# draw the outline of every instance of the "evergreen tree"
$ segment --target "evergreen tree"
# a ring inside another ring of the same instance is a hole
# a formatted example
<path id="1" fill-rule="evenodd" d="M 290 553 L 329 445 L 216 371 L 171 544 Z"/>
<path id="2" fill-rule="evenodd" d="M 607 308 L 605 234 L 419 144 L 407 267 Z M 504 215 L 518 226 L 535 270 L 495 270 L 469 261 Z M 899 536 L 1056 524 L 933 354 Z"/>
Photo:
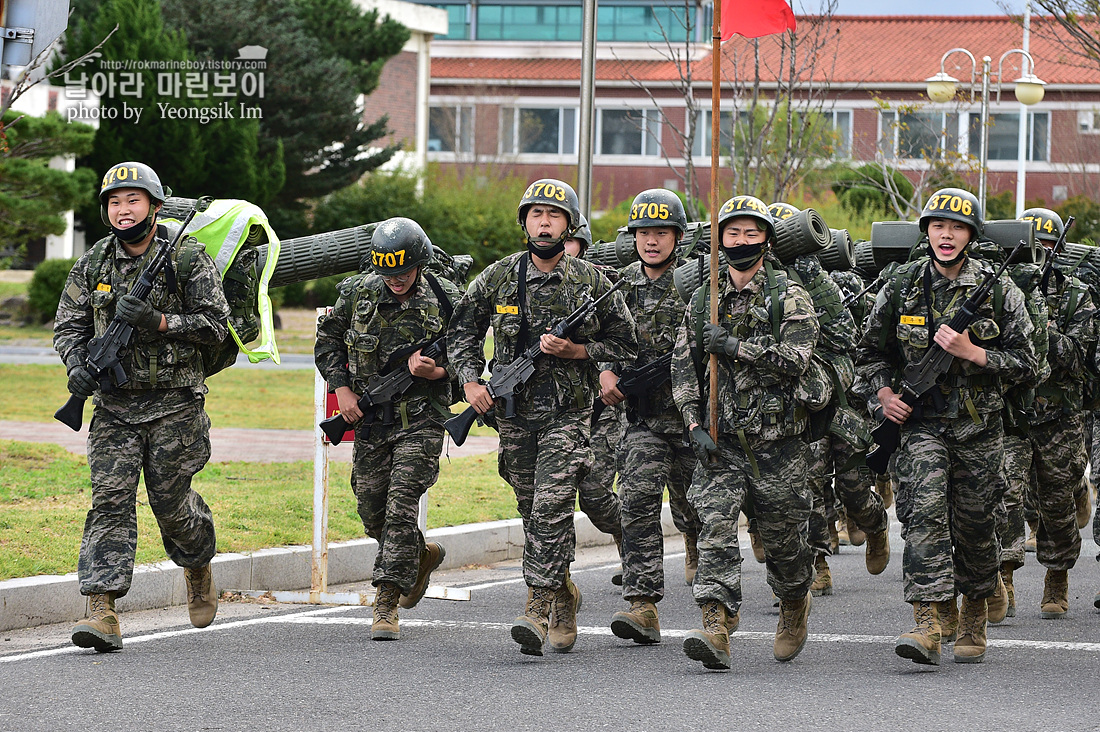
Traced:
<path id="1" fill-rule="evenodd" d="M 66 229 L 65 213 L 87 200 L 97 181 L 97 173 L 87 168 L 78 168 L 72 172 L 48 167 L 52 157 L 85 154 L 91 149 L 95 130 L 87 125 L 67 122 L 56 112 L 50 112 L 42 118 L 25 116 L 6 131 L 7 152 L 0 157 L 0 241 L 8 251 L 17 251 L 25 245 L 48 234 L 61 235 Z M 10 110 L 4 115 L 3 124 L 9 124 L 22 114 Z"/>
<path id="2" fill-rule="evenodd" d="M 266 154 L 282 141 L 286 166 L 286 184 L 268 213 L 282 237 L 308 233 L 303 199 L 316 198 L 346 186 L 391 158 L 397 146 L 378 149 L 376 141 L 386 134 L 386 118 L 364 125 L 357 95 L 374 90 L 383 62 L 399 51 L 408 37 L 408 31 L 390 19 L 378 23 L 376 13 L 363 13 L 348 0 L 298 0 L 292 3 L 250 0 L 162 0 L 167 23 L 186 31 L 198 58 L 220 59 L 235 58 L 241 46 L 256 45 L 267 49 L 264 98 L 258 101 L 263 113 L 259 153 Z"/>
<path id="3" fill-rule="evenodd" d="M 64 45 L 64 57 L 73 58 L 90 49 L 118 23 L 119 29 L 100 50 L 103 57 L 81 68 L 90 87 L 95 77 L 116 82 L 140 78 L 140 91 L 111 88 L 100 98 L 100 124 L 91 153 L 80 162 L 101 173 L 115 163 L 129 159 L 148 163 L 177 194 L 187 196 L 207 195 L 247 199 L 263 206 L 280 190 L 285 174 L 279 144 L 259 149 L 259 120 L 213 119 L 203 122 L 190 117 L 192 111 L 222 103 L 208 94 L 191 96 L 171 83 L 184 76 L 186 70 L 154 67 L 157 62 L 187 62 L 195 59 L 183 31 L 166 29 L 157 0 L 105 0 L 99 4 L 81 0 L 75 3 Z M 93 195 L 79 211 L 93 241 L 107 231 L 99 221 L 98 203 Z M 137 63 L 140 69 L 111 68 L 105 62 Z M 80 78 L 78 72 L 71 73 L 69 80 Z M 236 109 L 236 99 L 227 100 Z"/>

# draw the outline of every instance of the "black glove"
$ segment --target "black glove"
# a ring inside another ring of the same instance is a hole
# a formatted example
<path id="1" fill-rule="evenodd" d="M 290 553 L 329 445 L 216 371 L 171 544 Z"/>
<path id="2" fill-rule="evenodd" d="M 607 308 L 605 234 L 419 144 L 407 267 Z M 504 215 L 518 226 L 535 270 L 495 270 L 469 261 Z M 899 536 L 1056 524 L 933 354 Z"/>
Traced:
<path id="1" fill-rule="evenodd" d="M 702 463 L 707 463 L 710 457 L 718 448 L 707 431 L 700 425 L 696 425 L 691 431 L 691 445 L 698 459 Z"/>
<path id="2" fill-rule="evenodd" d="M 88 370 L 82 366 L 76 366 L 69 374 L 67 387 L 69 392 L 75 396 L 86 399 L 92 396 L 95 391 L 99 388 L 99 384 Z"/>
<path id="3" fill-rule="evenodd" d="M 706 322 L 703 329 L 703 337 L 705 341 L 705 350 L 710 353 L 723 354 L 732 358 L 736 358 L 740 343 L 740 339 L 728 333 L 725 329 L 718 325 Z"/>
<path id="4" fill-rule="evenodd" d="M 142 328 L 148 330 L 159 330 L 162 314 L 146 302 L 128 293 L 120 298 L 116 307 L 116 315 L 136 328 Z"/>

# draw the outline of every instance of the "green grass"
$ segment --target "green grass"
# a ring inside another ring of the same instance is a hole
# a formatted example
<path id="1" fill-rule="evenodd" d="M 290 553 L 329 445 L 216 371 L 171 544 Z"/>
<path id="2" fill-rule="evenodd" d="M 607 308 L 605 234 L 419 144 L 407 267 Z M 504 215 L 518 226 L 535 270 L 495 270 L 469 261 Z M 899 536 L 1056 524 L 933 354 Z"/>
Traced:
<path id="1" fill-rule="evenodd" d="M 0 300 L 17 295 L 25 295 L 28 290 L 28 282 L 14 282 L 0 281 Z"/>
<path id="2" fill-rule="evenodd" d="M 87 461 L 56 446 L 0 440 L 0 580 L 42 574 L 62 574 L 75 571 L 84 521 L 90 502 Z M 264 464 L 233 462 L 210 464 L 196 476 L 193 485 L 211 507 L 217 531 L 219 552 L 244 552 L 275 546 L 310 544 L 312 537 L 312 464 L 307 462 Z M 512 490 L 497 476 L 495 454 L 441 461 L 440 480 L 429 491 L 428 528 L 517 517 L 516 504 Z M 330 464 L 329 541 L 334 542 L 364 537 L 349 484 L 350 466 L 344 463 Z M 143 487 L 138 492 L 138 564 L 167 559 Z"/>

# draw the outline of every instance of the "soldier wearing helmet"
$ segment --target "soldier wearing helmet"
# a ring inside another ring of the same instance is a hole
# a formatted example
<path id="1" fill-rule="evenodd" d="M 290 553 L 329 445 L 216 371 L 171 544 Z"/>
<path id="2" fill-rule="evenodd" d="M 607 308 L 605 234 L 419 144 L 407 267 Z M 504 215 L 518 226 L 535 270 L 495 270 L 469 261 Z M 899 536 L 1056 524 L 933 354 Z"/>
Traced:
<path id="1" fill-rule="evenodd" d="M 1013 570 L 1023 565 L 1024 551 L 1023 504 L 1037 513 L 1031 530 L 1036 539 L 1036 558 L 1046 569 L 1043 594 L 1039 605 L 1042 619 L 1062 618 L 1069 609 L 1068 574 L 1081 552 L 1080 529 L 1086 525 L 1092 509 L 1085 472 L 1088 459 L 1084 394 L 1086 382 L 1096 379 L 1096 366 L 1088 358 L 1096 349 L 1095 303 L 1089 288 L 1059 258 L 1055 258 L 1049 276 L 1040 282 L 1039 291 L 1046 305 L 1049 376 L 1034 388 L 1035 397 L 1028 410 L 1025 432 L 1015 440 L 1020 448 L 1017 461 L 1008 461 L 1018 479 L 1010 485 L 1019 498 L 1009 504 L 1009 521 L 1002 539 L 1002 578 L 1012 591 Z M 1062 217 L 1048 208 L 1025 209 L 1020 218 L 1033 223 L 1036 236 L 1048 250 L 1047 257 L 1064 231 Z"/>
<path id="2" fill-rule="evenodd" d="M 371 635 L 373 640 L 397 640 L 400 636 L 398 608 L 413 608 L 423 596 L 432 573 L 447 554 L 440 544 L 426 541 L 417 524 L 418 501 L 437 479 L 444 432 L 443 423 L 453 399 L 450 382 L 455 372 L 447 365 L 446 354 L 425 355 L 426 348 L 444 336 L 461 293 L 456 285 L 426 269 L 433 255 L 433 246 L 421 226 L 411 219 L 398 217 L 381 222 L 373 232 L 365 272 L 342 281 L 334 308 L 319 319 L 315 355 L 316 367 L 335 391 L 340 413 L 355 429 L 351 484 L 366 534 L 379 541 L 372 581 L 377 589 Z M 359 400 L 377 386 L 380 378 L 397 370 L 407 371 L 414 377 L 412 386 L 385 405 L 378 396 L 371 407 Z"/>
<path id="3" fill-rule="evenodd" d="M 661 641 L 657 605 L 665 593 L 663 562 L 664 533 L 661 527 L 662 496 L 667 483 L 676 527 L 686 535 L 685 577 L 690 584 L 694 576 L 696 539 L 699 528 L 698 518 L 685 497 L 695 463 L 694 451 L 683 444 L 683 428 L 668 379 L 644 393 L 626 397 L 618 388 L 620 374 L 650 365 L 671 352 L 686 307 L 675 291 L 673 272 L 677 259 L 677 245 L 688 226 L 683 205 L 677 194 L 665 189 L 649 189 L 638 194 L 632 201 L 626 226 L 634 241 L 637 260 L 620 270 L 627 307 L 635 315 L 639 345 L 638 357 L 631 363 L 606 365 L 600 375 L 602 403 L 613 407 L 624 403 L 628 423 L 620 447 L 619 497 L 622 503 L 623 597 L 630 607 L 613 615 L 610 626 L 615 635 L 644 645 Z"/>
<path id="4" fill-rule="evenodd" d="M 587 251 L 593 244 L 593 239 L 591 227 L 587 219 L 582 215 L 580 218 L 580 225 L 572 237 L 566 240 L 565 245 L 565 251 L 568 255 L 579 258 L 584 258 Z"/>
<path id="5" fill-rule="evenodd" d="M 1003 396 L 1006 387 L 1033 378 L 1039 363 L 1023 293 L 1006 274 L 993 283 L 993 293 L 979 307 L 976 321 L 960 334 L 948 325 L 971 293 L 992 272 L 982 260 L 966 256 L 968 245 L 982 233 L 982 213 L 975 198 L 967 191 L 947 187 L 928 197 L 919 225 L 927 235 L 927 254 L 899 267 L 885 283 L 867 320 L 856 354 L 857 368 L 871 395 L 869 406 L 900 426 L 900 447 L 895 455 L 899 494 L 908 498 L 899 509 L 905 514 L 907 547 L 903 556 L 904 600 L 913 606 L 915 628 L 896 639 L 895 652 L 919 664 L 939 665 L 942 639 L 956 632 L 952 619 L 958 616 L 954 662 L 975 664 L 986 655 L 986 617 L 1004 618 L 1004 606 L 999 603 L 1000 561 L 995 531 L 995 510 L 1005 494 Z M 903 399 L 897 375 L 920 362 L 933 346 L 953 356 L 947 375 L 920 399 Z M 963 596 L 961 610 L 955 606 L 956 588 Z"/>
<path id="6" fill-rule="evenodd" d="M 73 629 L 72 642 L 102 652 L 121 650 L 122 636 L 114 600 L 127 594 L 132 580 L 137 531 L 134 507 L 142 474 L 169 558 L 185 568 L 190 622 L 200 628 L 212 623 L 218 606 L 209 563 L 216 549 L 212 512 L 191 487 L 191 479 L 209 460 L 209 419 L 204 411 L 205 371 L 196 344 L 216 345 L 226 338 L 229 310 L 216 266 L 200 245 L 187 237 L 177 245 L 170 265 L 158 274 L 149 295 L 143 299 L 131 294 L 153 251 L 171 243 L 172 233 L 156 219 L 169 190 L 150 166 L 130 160 L 111 167 L 102 178 L 99 193 L 102 217 L 112 232 L 86 252 L 72 268 L 58 305 L 53 344 L 67 367 L 69 392 L 82 398 L 94 397 L 95 408 L 88 439 L 88 459 L 93 501 L 85 525 L 78 571 L 81 594 L 90 596 L 90 616 Z M 100 384 L 87 367 L 90 340 L 104 335 L 116 319 L 133 327 L 132 343 L 120 356 L 125 382 L 112 378 Z M 182 252 L 188 252 L 189 267 L 180 267 Z"/>
<path id="7" fill-rule="evenodd" d="M 700 464 L 688 494 L 710 540 L 699 545 L 699 564 L 692 591 L 702 611 L 702 628 L 690 631 L 684 641 L 685 654 L 709 668 L 730 667 L 729 632 L 737 626 L 741 604 L 740 555 L 735 529 L 742 504 L 752 502 L 768 562 L 768 581 L 780 602 L 781 619 L 773 642 L 773 656 L 784 663 L 797 656 L 806 641 L 814 556 L 800 527 L 809 520 L 811 500 L 806 483 L 808 410 L 799 388 L 818 339 L 818 326 L 810 296 L 767 251 L 775 230 L 767 206 L 755 197 L 744 195 L 731 198 L 720 207 L 712 242 L 720 247 L 728 264 L 719 283 L 717 325 L 711 324 L 709 284 L 702 285 L 692 297 L 673 351 L 673 392 Z M 717 441 L 708 434 L 711 353 L 717 366 Z"/>
<path id="8" fill-rule="evenodd" d="M 488 266 L 471 284 L 458 306 L 448 336 L 450 355 L 467 401 L 479 415 L 492 412 L 500 435 L 500 474 L 514 489 L 525 532 L 523 575 L 529 591 L 524 613 L 513 621 L 511 635 L 525 655 L 541 655 L 547 639 L 555 652 L 569 652 L 576 640 L 576 612 L 581 594 L 567 573 L 575 548 L 573 513 L 579 485 L 589 459 L 590 420 L 596 392 L 596 362 L 632 360 L 637 353 L 633 319 L 617 293 L 604 301 L 570 338 L 558 338 L 547 332 L 589 297 L 597 299 L 611 288 L 611 283 L 589 262 L 564 254 L 564 242 L 580 228 L 581 218 L 575 191 L 561 180 L 541 179 L 531 184 L 521 197 L 517 216 L 528 248 Z M 505 366 L 536 344 L 543 356 L 535 362 L 535 371 L 515 398 L 515 416 L 507 417 L 502 402 L 494 402 L 483 382 L 485 334 L 491 325 L 494 334 L 493 361 Z"/>

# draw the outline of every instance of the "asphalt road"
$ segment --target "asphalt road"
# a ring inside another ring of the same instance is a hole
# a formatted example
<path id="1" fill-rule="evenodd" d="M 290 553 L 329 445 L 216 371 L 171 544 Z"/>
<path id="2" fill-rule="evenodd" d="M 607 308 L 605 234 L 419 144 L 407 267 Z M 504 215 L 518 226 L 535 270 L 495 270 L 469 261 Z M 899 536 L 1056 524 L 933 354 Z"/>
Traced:
<path id="1" fill-rule="evenodd" d="M 609 580 L 615 565 L 612 548 L 579 553 L 573 574 L 584 595 L 580 637 L 573 653 L 535 658 L 521 655 L 509 636 L 510 620 L 521 611 L 526 594 L 517 562 L 437 574 L 436 583 L 471 588 L 470 603 L 425 599 L 417 608 L 401 612 L 401 642 L 370 642 L 370 607 L 282 606 L 225 601 L 216 623 L 203 631 L 189 628 L 184 607 L 123 616 L 125 646 L 119 654 L 101 655 L 67 645 L 69 626 L 46 626 L 0 636 L 0 730 L 376 730 L 911 730 L 1100 730 L 1096 683 L 1100 666 L 1100 613 L 1091 604 L 1100 583 L 1095 544 L 1087 537 L 1079 564 L 1071 574 L 1071 611 L 1065 620 L 1039 620 L 1042 573 L 1032 554 L 1017 576 L 1019 615 L 990 630 L 991 645 L 984 664 L 955 665 L 946 646 L 941 667 L 918 666 L 893 654 L 894 637 L 912 627 L 911 608 L 901 601 L 901 544 L 895 521 L 891 566 L 877 578 L 865 573 L 862 550 L 848 547 L 831 560 L 837 593 L 814 600 L 808 645 L 791 664 L 774 662 L 771 647 L 777 619 L 761 564 L 746 559 L 741 629 L 731 638 L 733 667 L 728 673 L 707 671 L 681 653 L 682 635 L 701 621 L 682 577 L 682 545 L 671 539 L 666 560 L 668 592 L 660 607 L 664 642 L 646 648 L 614 637 L 608 629 L 611 614 L 625 606 Z"/>

